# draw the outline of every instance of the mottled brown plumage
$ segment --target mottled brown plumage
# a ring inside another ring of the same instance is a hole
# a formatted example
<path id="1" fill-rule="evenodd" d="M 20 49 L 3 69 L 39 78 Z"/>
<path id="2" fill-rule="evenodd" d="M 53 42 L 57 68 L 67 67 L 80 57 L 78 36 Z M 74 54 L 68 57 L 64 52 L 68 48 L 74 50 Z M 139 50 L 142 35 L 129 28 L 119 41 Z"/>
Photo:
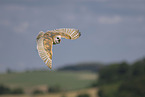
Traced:
<path id="1" fill-rule="evenodd" d="M 58 29 L 49 31 L 45 33 L 41 31 L 41 33 L 40 31 L 36 39 L 37 43 L 37 48 L 39 55 L 41 58 L 50 69 L 52 68 L 52 45 L 55 44 L 59 44 L 61 41 L 61 37 L 64 38 L 73 40 L 79 38 L 81 34 L 80 34 L 79 30 L 75 29 L 65 28 L 61 28 L 63 29 Z"/>

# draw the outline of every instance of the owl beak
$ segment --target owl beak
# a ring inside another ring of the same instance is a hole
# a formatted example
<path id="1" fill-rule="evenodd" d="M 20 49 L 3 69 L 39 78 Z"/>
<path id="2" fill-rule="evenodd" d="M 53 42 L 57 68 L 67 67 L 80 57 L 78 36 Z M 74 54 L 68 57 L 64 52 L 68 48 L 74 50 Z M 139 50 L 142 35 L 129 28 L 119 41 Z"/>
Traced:
<path id="1" fill-rule="evenodd" d="M 59 38 L 58 42 L 60 43 L 61 40 Z"/>

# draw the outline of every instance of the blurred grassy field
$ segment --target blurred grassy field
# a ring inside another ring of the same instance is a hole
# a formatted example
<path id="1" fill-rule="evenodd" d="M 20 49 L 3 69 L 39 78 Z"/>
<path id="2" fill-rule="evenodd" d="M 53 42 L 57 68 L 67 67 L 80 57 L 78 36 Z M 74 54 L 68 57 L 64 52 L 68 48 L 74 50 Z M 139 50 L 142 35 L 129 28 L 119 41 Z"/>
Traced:
<path id="1" fill-rule="evenodd" d="M 67 91 L 77 90 L 82 89 L 87 87 L 97 79 L 97 74 L 90 72 L 86 71 L 80 72 L 62 71 L 34 71 L 32 72 L 28 72 L 14 73 L 0 74 L 0 84 L 5 84 L 3 85 L 10 86 L 11 88 L 15 87 L 19 87 L 22 88 L 28 93 L 34 90 L 35 89 L 40 89 L 45 91 L 49 85 L 50 86 L 58 85 L 62 88 Z"/>
<path id="2" fill-rule="evenodd" d="M 89 89 L 84 89 L 72 91 L 66 92 L 57 93 L 53 94 L 54 93 L 46 94 L 32 95 L 26 94 L 28 95 L 1 95 L 0 97 L 76 97 L 80 94 L 82 94 L 86 93 L 90 95 L 90 97 L 99 97 L 97 95 L 98 89 L 96 88 L 87 88 Z"/>

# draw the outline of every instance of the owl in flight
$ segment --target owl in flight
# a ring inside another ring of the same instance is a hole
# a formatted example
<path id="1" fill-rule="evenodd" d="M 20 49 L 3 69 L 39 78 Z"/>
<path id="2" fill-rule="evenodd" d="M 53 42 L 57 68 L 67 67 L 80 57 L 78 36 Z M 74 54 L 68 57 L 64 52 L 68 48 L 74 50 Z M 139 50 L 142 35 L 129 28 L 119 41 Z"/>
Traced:
<path id="1" fill-rule="evenodd" d="M 39 31 L 39 33 L 36 40 L 37 42 L 37 47 L 38 53 L 41 58 L 50 69 L 52 68 L 52 45 L 59 44 L 61 42 L 61 38 L 64 38 L 74 40 L 80 37 L 81 34 L 80 34 L 79 30 L 75 29 L 65 28 L 61 28 L 63 29 L 57 29 L 49 31 L 48 31 L 45 33 L 41 31 L 40 33 Z"/>

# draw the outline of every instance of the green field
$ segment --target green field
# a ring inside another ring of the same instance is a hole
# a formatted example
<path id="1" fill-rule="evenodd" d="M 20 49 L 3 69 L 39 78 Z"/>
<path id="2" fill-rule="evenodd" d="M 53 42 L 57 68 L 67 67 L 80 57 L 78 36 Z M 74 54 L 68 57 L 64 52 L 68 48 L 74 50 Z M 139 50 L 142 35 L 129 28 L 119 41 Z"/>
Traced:
<path id="1" fill-rule="evenodd" d="M 14 73 L 0 74 L 0 84 L 3 84 L 12 87 L 18 87 L 23 88 L 28 90 L 33 88 L 40 87 L 42 88 L 43 86 L 46 87 L 51 86 L 58 85 L 62 88 L 66 90 L 72 90 L 81 89 L 89 86 L 93 82 L 96 80 L 97 76 L 97 74 L 90 72 L 73 72 L 69 71 L 65 72 L 59 71 L 34 71 L 32 72 L 28 72 Z"/>

